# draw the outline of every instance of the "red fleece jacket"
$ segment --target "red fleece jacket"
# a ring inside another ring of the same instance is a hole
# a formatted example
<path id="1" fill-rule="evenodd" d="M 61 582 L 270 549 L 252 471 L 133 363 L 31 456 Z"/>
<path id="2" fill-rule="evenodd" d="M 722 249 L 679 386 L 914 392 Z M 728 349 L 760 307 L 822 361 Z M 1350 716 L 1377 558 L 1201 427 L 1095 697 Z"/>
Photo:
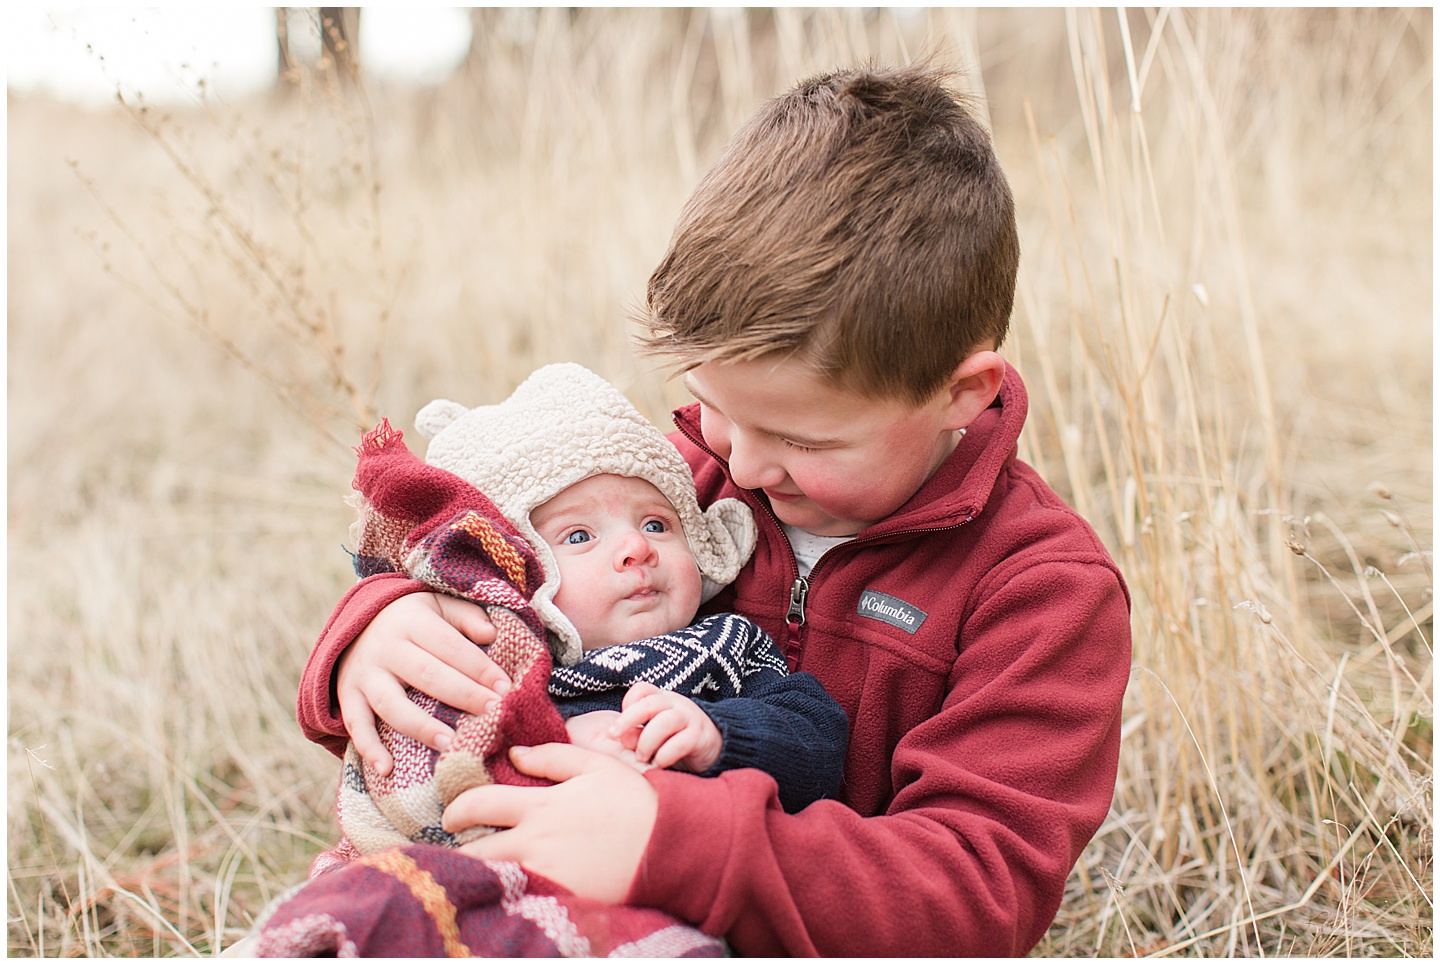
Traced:
<path id="1" fill-rule="evenodd" d="M 758 770 L 736 770 L 708 779 L 669 770 L 647 772 L 660 797 L 657 823 L 627 900 L 669 912 L 729 941 L 744 955 L 913 956 L 1023 955 L 1039 940 L 1058 909 L 1068 873 L 1109 809 L 1117 768 L 1122 699 L 1131 664 L 1128 596 L 1120 574 L 1093 531 L 1014 452 L 1028 402 L 1018 374 L 1009 368 L 995 404 L 976 420 L 949 459 L 898 512 L 822 556 L 809 577 L 803 617 L 786 620 L 797 572 L 792 551 L 762 494 L 735 488 L 723 463 L 702 445 L 697 406 L 677 411 L 678 444 L 695 473 L 702 507 L 725 495 L 745 499 L 756 512 L 760 536 L 754 560 L 705 610 L 733 610 L 754 619 L 784 645 L 793 669 L 812 672 L 850 715 L 850 740 L 840 801 L 819 801 L 797 814 L 783 813 L 773 779 Z M 307 736 L 340 753 L 345 734 L 329 698 L 334 660 L 385 603 L 421 587 L 404 579 L 376 577 L 359 584 L 341 602 L 311 656 L 300 691 L 299 718 Z"/>

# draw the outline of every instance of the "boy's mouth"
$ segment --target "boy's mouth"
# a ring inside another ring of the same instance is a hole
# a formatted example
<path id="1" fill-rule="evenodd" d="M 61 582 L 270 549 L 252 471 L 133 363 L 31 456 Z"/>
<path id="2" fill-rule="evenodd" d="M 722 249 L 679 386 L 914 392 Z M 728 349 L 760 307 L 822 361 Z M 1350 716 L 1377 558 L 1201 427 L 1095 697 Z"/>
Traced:
<path id="1" fill-rule="evenodd" d="M 768 489 L 764 489 L 765 494 L 773 501 L 788 502 L 794 501 L 801 498 L 801 494 L 782 493 Z"/>

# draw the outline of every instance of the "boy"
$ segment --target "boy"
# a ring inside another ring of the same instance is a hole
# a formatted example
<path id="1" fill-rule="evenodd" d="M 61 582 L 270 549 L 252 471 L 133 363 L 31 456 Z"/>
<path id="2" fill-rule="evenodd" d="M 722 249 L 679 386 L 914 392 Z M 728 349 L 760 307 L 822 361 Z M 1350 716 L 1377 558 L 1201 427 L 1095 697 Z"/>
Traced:
<path id="1" fill-rule="evenodd" d="M 443 592 L 504 609 L 510 634 L 491 654 L 512 675 L 557 660 L 547 684 L 557 715 L 539 687 L 506 697 L 519 705 L 468 718 L 412 690 L 410 699 L 476 740 L 440 754 L 387 728 L 385 746 L 405 766 L 383 776 L 348 749 L 339 800 L 342 829 L 354 850 L 367 854 L 412 842 L 463 843 L 439 827 L 442 805 L 464 788 L 497 778 L 488 762 L 510 742 L 558 739 L 561 718 L 572 742 L 626 758 L 638 766 L 681 767 L 699 774 L 753 766 L 774 776 L 788 811 L 838 791 L 846 739 L 845 715 L 809 673 L 790 674 L 776 643 L 752 622 L 730 612 L 692 622 L 702 601 L 732 580 L 753 549 L 755 529 L 750 510 L 733 499 L 700 511 L 689 469 L 676 448 L 611 385 L 577 364 L 540 368 L 500 404 L 468 410 L 442 399 L 422 409 L 416 424 L 432 441 L 423 464 L 385 423 L 362 442 L 355 478 L 357 571 L 404 573 Z M 316 873 L 351 854 L 345 844 L 318 859 Z"/>
<path id="2" fill-rule="evenodd" d="M 760 529 L 754 559 L 710 606 L 749 615 L 780 641 L 792 668 L 811 671 L 849 714 L 851 731 L 841 798 L 783 815 L 768 777 L 743 768 L 708 779 L 658 769 L 644 774 L 561 745 L 514 754 L 521 770 L 561 782 L 546 788 L 479 788 L 459 797 L 445 814 L 448 827 L 484 823 L 512 828 L 466 847 L 476 857 L 513 859 L 589 897 L 661 908 L 726 939 L 741 955 L 1023 955 L 1038 941 L 1058 909 L 1068 872 L 1108 811 L 1118 762 L 1121 703 L 1130 665 L 1128 598 L 1120 575 L 1096 536 L 1015 454 L 1027 402 L 1018 374 L 994 353 L 1007 329 L 1019 254 L 1012 199 L 986 133 L 930 68 L 844 70 L 808 81 L 764 106 L 736 135 L 688 202 L 648 292 L 650 347 L 677 360 L 699 402 L 677 412 L 678 442 L 695 475 L 701 503 L 734 496 L 755 508 Z M 489 633 L 472 614 L 441 609 L 459 629 L 442 629 L 426 596 L 384 607 L 415 588 L 361 585 L 346 598 L 312 658 L 301 696 L 301 722 L 316 739 L 349 729 L 359 743 L 403 682 L 422 677 L 448 700 L 480 703 L 507 685 L 493 667 L 449 659 L 464 638 Z M 329 698 L 333 661 L 350 644 L 337 684 L 341 723 Z M 602 847 L 586 848 L 598 828 L 609 830 Z"/>

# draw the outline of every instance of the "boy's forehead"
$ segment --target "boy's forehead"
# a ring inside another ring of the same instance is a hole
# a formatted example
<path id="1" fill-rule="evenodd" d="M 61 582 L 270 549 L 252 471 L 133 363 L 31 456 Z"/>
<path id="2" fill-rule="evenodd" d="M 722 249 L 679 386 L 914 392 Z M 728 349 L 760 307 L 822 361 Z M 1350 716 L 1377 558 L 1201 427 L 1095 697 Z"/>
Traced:
<path id="1" fill-rule="evenodd" d="M 800 444 L 819 448 L 846 443 L 860 428 L 906 406 L 894 401 L 876 400 L 830 383 L 800 361 L 757 360 L 706 363 L 687 371 L 683 383 L 698 401 L 731 419 L 743 413 L 755 429 Z"/>

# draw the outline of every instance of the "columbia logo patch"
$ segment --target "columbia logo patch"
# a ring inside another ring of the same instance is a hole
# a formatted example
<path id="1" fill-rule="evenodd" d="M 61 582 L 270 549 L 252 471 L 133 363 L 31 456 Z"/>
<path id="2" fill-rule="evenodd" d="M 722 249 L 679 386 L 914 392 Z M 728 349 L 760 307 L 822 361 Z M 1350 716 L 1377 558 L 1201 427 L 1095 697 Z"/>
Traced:
<path id="1" fill-rule="evenodd" d="M 927 613 L 911 604 L 887 594 L 872 590 L 865 590 L 860 597 L 857 609 L 859 615 L 884 622 L 912 634 L 917 632 L 927 617 Z"/>

